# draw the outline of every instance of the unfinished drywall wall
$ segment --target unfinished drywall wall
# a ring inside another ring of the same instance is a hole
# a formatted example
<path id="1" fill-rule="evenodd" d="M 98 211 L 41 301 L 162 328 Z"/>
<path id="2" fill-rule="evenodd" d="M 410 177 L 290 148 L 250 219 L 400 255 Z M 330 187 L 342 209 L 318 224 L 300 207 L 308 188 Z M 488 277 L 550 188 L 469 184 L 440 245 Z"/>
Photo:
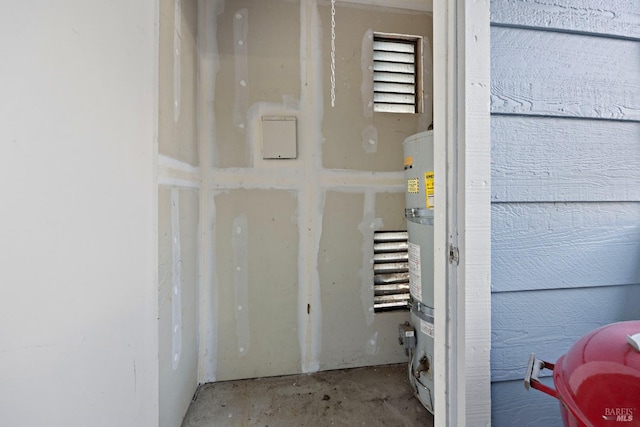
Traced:
<path id="1" fill-rule="evenodd" d="M 405 311 L 374 314 L 373 303 L 373 273 L 371 263 L 373 248 L 373 232 L 379 229 L 406 229 L 403 216 L 396 213 L 398 201 L 404 204 L 403 193 L 399 194 L 401 200 L 394 198 L 376 199 L 374 194 L 329 191 L 326 195 L 325 207 L 323 215 L 323 230 L 319 248 L 318 266 L 321 288 L 321 301 L 325 314 L 322 321 L 323 341 L 319 360 L 321 369 L 336 369 L 357 366 L 364 361 L 372 365 L 404 360 L 404 350 L 397 342 L 397 325 L 408 319 Z M 400 227 L 384 227 L 385 222 L 393 224 L 393 216 L 401 219 L 395 223 Z M 379 215 L 382 211 L 388 215 Z"/>
<path id="2" fill-rule="evenodd" d="M 0 297 L 0 425 L 16 427 L 48 426 L 155 427 L 158 423 L 156 200 L 157 60 L 157 3 L 132 1 L 86 2 L 62 0 L 51 3 L 5 2 L 0 18 L 3 64 L 0 73 L 0 118 L 0 176 L 3 182 L 0 230 L 2 269 Z"/>
<path id="3" fill-rule="evenodd" d="M 255 377 L 399 362 L 406 357 L 397 342 L 397 324 L 409 318 L 406 312 L 373 314 L 372 236 L 376 229 L 405 229 L 402 160 L 402 140 L 407 136 L 426 129 L 431 122 L 431 59 L 430 52 L 431 18 L 427 13 L 336 2 L 336 107 L 330 108 L 329 60 L 330 15 L 329 2 L 273 0 L 230 0 L 205 2 L 207 11 L 201 15 L 201 155 L 203 159 L 202 235 L 203 247 L 210 246 L 202 260 L 201 304 L 200 381 Z M 425 112 L 422 116 L 373 113 L 368 105 L 372 83 L 367 63 L 373 58 L 367 46 L 373 31 L 404 33 L 410 30 L 425 37 Z M 262 156 L 261 116 L 288 116 L 297 118 L 297 159 L 267 161 Z"/>
<path id="4" fill-rule="evenodd" d="M 196 126 L 198 49 L 197 44 L 198 9 L 196 0 L 161 0 L 159 11 L 159 113 L 158 140 L 159 162 L 158 215 L 158 231 L 159 235 L 158 260 L 159 401 L 160 427 L 174 427 L 180 425 L 197 386 L 198 311 L 197 304 L 199 249 L 198 233 L 200 202 L 199 152 Z"/>
<path id="5" fill-rule="evenodd" d="M 197 0 L 160 0 L 159 21 L 159 138 L 158 142 L 160 154 L 195 166 L 199 164 L 197 140 L 196 111 L 197 80 L 196 76 L 197 62 Z"/>
<path id="6" fill-rule="evenodd" d="M 217 155 L 212 160 L 212 164 L 219 167 L 245 167 L 254 165 L 252 153 L 256 147 L 247 143 L 248 133 L 259 129 L 248 129 L 249 121 L 259 119 L 260 108 L 265 106 L 286 109 L 285 101 L 295 104 L 300 92 L 300 67 L 299 54 L 300 32 L 300 14 L 297 3 L 278 0 L 251 1 L 247 0 L 224 1 L 224 10 L 217 18 L 216 30 L 219 67 L 215 85 L 216 140 L 225 142 L 216 145 Z M 292 105 L 288 112 L 293 114 L 297 107 Z"/>
<path id="7" fill-rule="evenodd" d="M 219 380 L 235 378 L 281 375 L 298 371 L 300 364 L 300 348 L 298 344 L 298 331 L 297 288 L 298 230 L 296 218 L 297 202 L 294 194 L 288 191 L 264 190 L 236 190 L 215 195 L 217 274 L 218 281 L 229 286 L 221 286 L 218 296 L 220 306 L 217 326 L 219 333 L 225 340 L 218 352 Z"/>
<path id="8" fill-rule="evenodd" d="M 198 190 L 161 187 L 159 191 L 158 204 L 159 214 L 158 285 L 159 289 L 158 302 L 159 339 L 160 415 L 161 426 L 175 426 L 180 424 L 190 402 L 197 384 L 197 252 L 197 235 L 199 195 Z"/>
<path id="9" fill-rule="evenodd" d="M 331 101 L 327 86 L 324 98 L 325 117 L 323 121 L 322 132 L 325 139 L 323 146 L 323 167 L 330 169 L 343 169 L 389 171 L 401 170 L 402 156 L 398 157 L 398 150 L 405 138 L 415 133 L 418 128 L 426 130 L 432 119 L 432 72 L 430 43 L 432 28 L 431 20 L 422 12 L 400 11 L 362 6 L 338 4 L 336 8 L 336 107 L 331 109 Z M 373 72 L 372 68 L 373 32 L 423 36 L 424 64 L 423 80 L 425 84 L 423 95 L 424 114 L 401 114 L 373 113 Z M 326 36 L 322 38 L 322 60 L 325 65 L 330 63 L 331 40 L 329 36 L 331 21 L 330 6 L 326 5 L 319 8 L 320 17 Z"/>

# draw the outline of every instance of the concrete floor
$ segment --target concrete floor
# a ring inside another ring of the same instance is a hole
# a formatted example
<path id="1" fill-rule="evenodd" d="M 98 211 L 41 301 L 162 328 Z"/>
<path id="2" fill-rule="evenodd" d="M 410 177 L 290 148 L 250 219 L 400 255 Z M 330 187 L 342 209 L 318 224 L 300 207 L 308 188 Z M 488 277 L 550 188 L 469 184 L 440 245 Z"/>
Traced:
<path id="1" fill-rule="evenodd" d="M 433 417 L 413 395 L 408 381 L 406 364 L 323 372 L 314 374 L 222 382 L 206 384 L 200 387 L 185 417 L 182 427 L 258 426 L 262 427 L 301 426 L 418 426 L 433 427 Z"/>

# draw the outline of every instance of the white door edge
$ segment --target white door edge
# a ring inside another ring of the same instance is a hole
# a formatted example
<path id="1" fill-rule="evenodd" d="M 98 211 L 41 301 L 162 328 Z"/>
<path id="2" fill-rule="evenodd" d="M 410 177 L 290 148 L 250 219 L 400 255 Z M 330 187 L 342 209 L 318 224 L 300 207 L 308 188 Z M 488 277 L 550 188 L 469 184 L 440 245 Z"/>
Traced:
<path id="1" fill-rule="evenodd" d="M 490 271 L 491 267 L 490 240 L 490 113 L 489 106 L 490 84 L 489 1 L 436 0 L 433 7 L 434 56 L 434 138 L 436 187 L 435 196 L 435 283 L 447 283 L 435 288 L 435 387 L 435 426 L 491 426 L 490 362 L 491 330 Z M 449 245 L 458 249 L 458 262 L 449 263 Z M 437 206 L 447 206 L 440 211 Z"/>

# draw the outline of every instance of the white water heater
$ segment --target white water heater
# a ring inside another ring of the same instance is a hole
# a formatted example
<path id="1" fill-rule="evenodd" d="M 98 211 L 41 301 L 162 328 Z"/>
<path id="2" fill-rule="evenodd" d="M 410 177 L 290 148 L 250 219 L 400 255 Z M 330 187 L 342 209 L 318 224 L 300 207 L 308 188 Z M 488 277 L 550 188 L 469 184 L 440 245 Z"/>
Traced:
<path id="1" fill-rule="evenodd" d="M 410 373 L 409 378 L 418 398 L 425 408 L 433 413 L 433 397 L 434 309 L 434 192 L 433 131 L 426 131 L 408 137 L 404 142 L 404 167 L 406 183 L 406 197 L 405 216 L 407 221 L 408 237 L 410 300 L 410 324 L 399 325 L 400 339 L 410 357 L 409 364 Z"/>

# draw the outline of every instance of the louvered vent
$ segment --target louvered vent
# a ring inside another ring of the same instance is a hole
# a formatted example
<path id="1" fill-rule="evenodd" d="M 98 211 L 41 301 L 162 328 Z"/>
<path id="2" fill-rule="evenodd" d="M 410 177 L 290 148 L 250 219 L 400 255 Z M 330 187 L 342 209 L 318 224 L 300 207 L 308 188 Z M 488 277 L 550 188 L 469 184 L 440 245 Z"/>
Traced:
<path id="1" fill-rule="evenodd" d="M 406 231 L 382 231 L 374 233 L 374 308 L 375 312 L 382 311 L 405 309 L 409 308 L 407 304 L 410 296 L 409 285 L 408 250 L 408 235 Z"/>
<path id="2" fill-rule="evenodd" d="M 418 50 L 418 38 L 394 38 L 387 36 L 375 35 L 373 45 L 374 97 L 374 111 L 379 112 L 408 113 L 418 113 L 419 98 L 418 65 L 417 60 L 420 56 Z"/>

